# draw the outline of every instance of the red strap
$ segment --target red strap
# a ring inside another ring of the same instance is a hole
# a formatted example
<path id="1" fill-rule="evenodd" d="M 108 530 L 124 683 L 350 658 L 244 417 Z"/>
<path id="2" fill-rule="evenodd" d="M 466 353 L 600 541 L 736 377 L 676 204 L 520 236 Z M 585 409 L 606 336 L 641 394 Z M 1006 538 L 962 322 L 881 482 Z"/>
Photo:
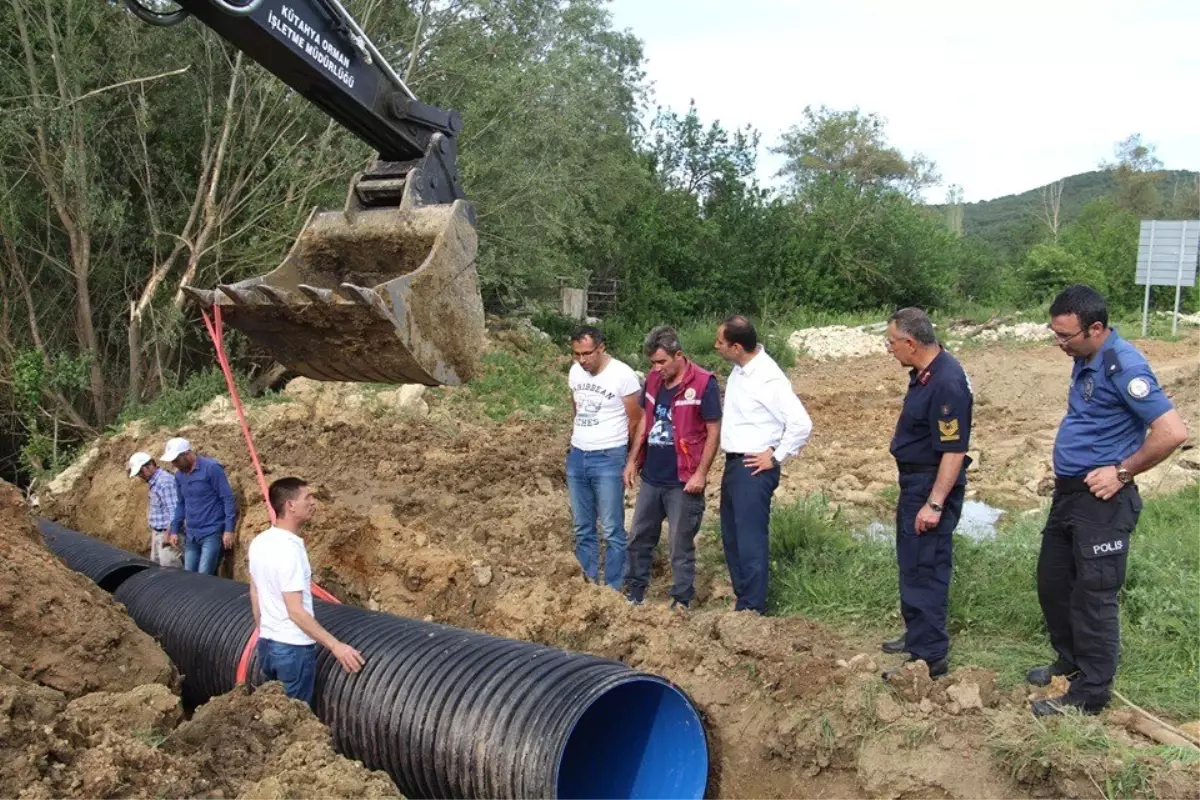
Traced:
<path id="1" fill-rule="evenodd" d="M 258 484 L 265 503 L 271 524 L 275 525 L 277 521 L 275 512 L 270 504 L 268 488 L 249 427 L 223 343 L 223 324 L 221 306 L 214 303 L 212 307 L 212 318 L 206 311 L 200 310 L 206 327 L 213 342 L 217 357 L 248 448 Z M 242 684 L 247 682 L 250 658 L 258 639 L 257 627 L 249 636 L 238 663 L 236 673 L 236 683 Z M 313 595 L 327 602 L 340 603 L 338 599 L 312 581 L 311 590 Z"/>

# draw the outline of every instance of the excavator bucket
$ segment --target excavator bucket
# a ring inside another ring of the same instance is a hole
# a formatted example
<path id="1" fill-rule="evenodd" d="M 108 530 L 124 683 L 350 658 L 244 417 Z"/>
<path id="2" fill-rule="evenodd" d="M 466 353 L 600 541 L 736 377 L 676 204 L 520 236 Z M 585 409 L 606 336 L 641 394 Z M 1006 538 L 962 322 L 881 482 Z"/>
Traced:
<path id="1" fill-rule="evenodd" d="M 469 204 L 460 199 L 450 203 L 363 209 L 351 201 L 345 211 L 313 212 L 282 265 L 266 275 L 205 291 L 188 286 L 185 291 L 204 307 L 220 304 L 224 319 L 290 369 L 316 380 L 457 385 L 473 375 L 484 338 L 484 316 L 475 264 L 477 241 Z"/>

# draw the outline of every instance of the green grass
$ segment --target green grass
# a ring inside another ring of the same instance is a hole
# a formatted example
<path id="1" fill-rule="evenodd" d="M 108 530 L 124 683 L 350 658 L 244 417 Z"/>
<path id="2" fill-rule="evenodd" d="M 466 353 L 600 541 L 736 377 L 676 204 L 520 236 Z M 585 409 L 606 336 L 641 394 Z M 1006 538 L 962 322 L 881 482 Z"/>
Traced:
<path id="1" fill-rule="evenodd" d="M 1193 774 L 1200 763 L 1200 753 L 1190 748 L 1155 746 L 1134 748 L 1113 739 L 1103 721 L 1095 717 L 1069 714 L 1055 719 L 1022 718 L 1018 721 L 1008 720 L 995 726 L 989 744 L 990 749 L 1018 780 L 1037 783 L 1039 777 L 1056 770 L 1067 776 L 1088 775 L 1105 798 L 1156 797 L 1156 781 L 1171 764 L 1182 764 Z"/>
<path id="2" fill-rule="evenodd" d="M 228 394 L 227 384 L 219 368 L 213 367 L 190 376 L 183 386 L 164 390 L 148 403 L 130 404 L 118 415 L 117 426 L 123 426 L 135 420 L 143 420 L 157 428 L 174 428 L 183 425 L 189 418 L 217 396 L 224 396 Z M 279 393 L 268 392 L 259 397 L 249 396 L 249 385 L 245 376 L 235 372 L 235 381 L 244 406 L 251 407 L 281 401 Z"/>
<path id="3" fill-rule="evenodd" d="M 1143 707 L 1178 718 L 1193 719 L 1200 715 L 1200 660 L 1195 633 L 1200 629 L 1200 494 L 1195 488 L 1147 500 L 1134 537 L 1121 601 L 1122 659 L 1115 688 Z M 894 544 L 890 539 L 872 540 L 848 535 L 846 523 L 819 497 L 810 497 L 777 509 L 772 516 L 772 610 L 778 614 L 799 613 L 863 635 L 891 636 L 903 628 L 898 613 L 898 591 Z M 974 664 L 998 671 L 1002 685 L 1017 685 L 1029 667 L 1052 659 L 1036 594 L 1036 565 L 1044 514 L 1017 516 L 992 541 L 978 542 L 962 536 L 956 537 L 950 616 L 954 664 Z"/>
<path id="4" fill-rule="evenodd" d="M 571 359 L 561 349 L 547 343 L 528 343 L 523 351 L 506 347 L 493 349 L 483 355 L 481 373 L 466 386 L 448 391 L 451 404 L 473 406 L 494 421 L 505 420 L 516 412 L 529 417 L 546 417 L 570 412 L 570 399 L 566 379 Z"/>

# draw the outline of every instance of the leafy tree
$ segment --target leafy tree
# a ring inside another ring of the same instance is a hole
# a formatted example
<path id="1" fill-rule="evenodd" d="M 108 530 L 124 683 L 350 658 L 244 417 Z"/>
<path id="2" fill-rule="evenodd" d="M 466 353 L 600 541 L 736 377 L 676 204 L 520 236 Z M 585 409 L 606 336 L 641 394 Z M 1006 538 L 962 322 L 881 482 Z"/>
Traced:
<path id="1" fill-rule="evenodd" d="M 802 196 L 825 177 L 843 185 L 861 190 L 872 188 L 889 188 L 915 199 L 923 189 L 937 184 L 940 179 L 934 163 L 919 153 L 907 157 L 886 142 L 884 119 L 873 113 L 864 113 L 857 109 L 838 111 L 823 106 L 815 110 L 810 106 L 803 109 L 804 123 L 790 127 L 783 135 L 781 143 L 770 150 L 787 159 L 778 174 L 787 179 L 793 193 Z"/>
<path id="2" fill-rule="evenodd" d="M 1135 133 L 1115 145 L 1115 160 L 1111 162 L 1102 162 L 1100 167 L 1112 170 L 1117 186 L 1116 198 L 1119 207 L 1146 218 L 1159 212 L 1161 201 L 1157 186 L 1161 176 L 1162 162 L 1157 158 L 1155 145 L 1143 142 L 1141 135 Z"/>

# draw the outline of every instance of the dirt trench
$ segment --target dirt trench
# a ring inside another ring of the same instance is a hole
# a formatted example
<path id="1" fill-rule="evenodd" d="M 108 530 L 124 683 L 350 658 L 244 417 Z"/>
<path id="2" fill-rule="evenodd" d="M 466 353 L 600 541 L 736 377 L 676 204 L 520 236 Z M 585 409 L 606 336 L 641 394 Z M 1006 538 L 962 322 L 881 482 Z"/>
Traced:
<path id="1" fill-rule="evenodd" d="M 289 385 L 285 402 L 251 409 L 251 423 L 270 478 L 294 473 L 314 483 L 322 506 L 307 539 L 316 579 L 342 599 L 376 609 L 608 656 L 672 679 L 693 697 L 707 720 L 714 757 L 710 794 L 723 797 L 941 796 L 952 797 L 1020 796 L 1048 790 L 1077 797 L 1091 794 L 1052 775 L 1015 777 L 991 755 L 987 742 L 999 721 L 1025 722 L 1025 698 L 980 690 L 987 699 L 965 705 L 941 690 L 906 699 L 878 681 L 878 664 L 823 627 L 799 618 L 760 618 L 724 611 L 730 591 L 725 574 L 703 567 L 698 578 L 699 609 L 687 615 L 672 614 L 661 603 L 665 564 L 656 563 L 651 605 L 632 609 L 613 592 L 583 583 L 573 555 L 563 469 L 569 419 L 512 419 L 497 425 L 465 414 L 440 393 L 376 392 L 361 387 L 299 380 Z M 885 356 L 867 356 L 851 363 L 802 361 L 793 372 L 794 383 L 815 419 L 815 435 L 797 468 L 786 471 L 781 500 L 820 489 L 864 516 L 888 512 L 883 490 L 894 477 L 885 450 L 905 383 L 903 371 Z M 977 391 L 975 492 L 1012 509 L 1041 503 L 1054 429 L 1061 417 L 1070 363 L 1054 348 L 997 346 L 963 355 Z M 132 550 L 144 550 L 144 489 L 120 468 L 136 448 L 157 453 L 168 436 L 180 434 L 227 465 L 243 512 L 233 572 L 244 579 L 246 544 L 267 522 L 240 432 L 226 402 L 216 401 L 183 430 L 157 431 L 135 424 L 119 435 L 100 441 L 42 506 L 63 522 Z M 1161 379 L 1190 421 L 1198 411 L 1195 341 L 1146 346 Z M 1160 468 L 1150 492 L 1196 480 L 1192 449 Z M 995 679 L 968 672 L 947 684 L 981 687 Z M 709 488 L 709 515 L 715 514 L 716 479 Z"/>
<path id="2" fill-rule="evenodd" d="M 329 731 L 303 704 L 288 699 L 278 684 L 269 684 L 252 695 L 240 690 L 211 700 L 186 721 L 178 694 L 179 676 L 164 652 L 126 616 L 122 607 L 87 578 L 67 568 L 44 547 L 18 490 L 0 481 L 0 796 L 24 799 L 129 797 L 266 798 L 303 797 L 398 797 L 388 775 L 370 770 L 333 752 Z"/>

